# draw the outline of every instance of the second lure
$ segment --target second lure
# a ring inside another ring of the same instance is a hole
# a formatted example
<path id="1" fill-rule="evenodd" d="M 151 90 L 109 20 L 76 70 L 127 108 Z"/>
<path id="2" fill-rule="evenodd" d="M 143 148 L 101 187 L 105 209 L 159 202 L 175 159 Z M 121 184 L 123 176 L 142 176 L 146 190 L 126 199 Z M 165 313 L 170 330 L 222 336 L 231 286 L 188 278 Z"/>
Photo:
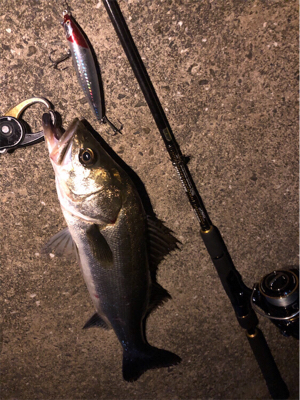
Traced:
<path id="1" fill-rule="evenodd" d="M 72 16 L 70 11 L 64 11 L 63 14 L 64 20 L 62 24 L 69 44 L 70 50 L 79 83 L 82 88 L 89 103 L 97 119 L 101 123 L 109 123 L 115 133 L 120 132 L 108 119 L 105 114 L 105 105 L 103 88 L 99 68 L 96 61 L 96 57 L 87 37 L 83 31 Z"/>

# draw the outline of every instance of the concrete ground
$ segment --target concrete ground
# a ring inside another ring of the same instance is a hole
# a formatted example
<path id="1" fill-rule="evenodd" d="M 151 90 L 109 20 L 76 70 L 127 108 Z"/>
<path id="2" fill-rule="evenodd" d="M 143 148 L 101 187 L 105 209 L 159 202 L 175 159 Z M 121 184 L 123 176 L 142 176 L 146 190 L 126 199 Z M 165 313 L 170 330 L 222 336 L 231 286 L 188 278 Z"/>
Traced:
<path id="1" fill-rule="evenodd" d="M 159 281 L 174 298 L 152 314 L 148 322 L 148 338 L 151 343 L 175 352 L 182 357 L 182 363 L 175 367 L 146 372 L 136 383 L 124 383 L 121 374 L 122 351 L 114 333 L 98 329 L 82 330 L 83 325 L 94 311 L 78 266 L 65 260 L 40 255 L 41 246 L 65 225 L 54 187 L 54 175 L 44 143 L 0 156 L 1 216 L 1 302 L 2 318 L 1 399 L 251 399 L 270 399 L 269 393 L 243 331 L 240 327 L 199 234 L 199 225 L 193 213 L 104 7 L 100 0 L 69 0 L 74 15 L 92 42 L 102 70 L 108 117 L 115 122 L 119 119 L 124 125 L 123 135 L 109 136 L 106 127 L 97 123 L 80 89 L 70 60 L 65 63 L 67 70 L 57 71 L 50 66 L 49 53 L 56 49 L 55 57 L 63 54 L 67 45 L 60 22 L 64 1 L 2 0 L 0 12 L 1 93 L 0 108 L 2 115 L 9 108 L 32 96 L 45 96 L 61 114 L 66 127 L 76 116 L 86 118 L 108 143 L 139 176 L 145 185 L 157 216 L 165 221 L 182 243 L 181 250 L 169 255 L 159 268 Z M 213 222 L 220 229 L 237 269 L 249 287 L 269 272 L 298 264 L 298 2 L 277 0 L 243 0 L 220 1 L 173 0 L 159 1 L 120 0 L 120 5 L 183 153 L 191 157 L 189 168 Z M 260 326 L 264 333 L 292 399 L 298 398 L 298 341 L 281 335 L 274 325 L 260 317 Z M 35 131 L 41 127 L 42 106 L 35 106 L 23 115 Z"/>

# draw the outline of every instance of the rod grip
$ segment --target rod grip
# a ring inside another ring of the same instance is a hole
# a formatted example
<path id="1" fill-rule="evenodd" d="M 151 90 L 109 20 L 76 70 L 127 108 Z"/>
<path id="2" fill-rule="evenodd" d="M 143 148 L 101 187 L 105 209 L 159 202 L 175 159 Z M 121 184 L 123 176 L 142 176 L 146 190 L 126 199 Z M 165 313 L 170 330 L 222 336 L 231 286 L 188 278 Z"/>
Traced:
<path id="1" fill-rule="evenodd" d="M 253 334 L 246 331 L 247 338 L 257 361 L 265 380 L 270 393 L 273 399 L 277 399 L 284 400 L 289 398 L 289 391 L 287 387 L 280 374 L 262 331 L 260 329 L 256 328 Z"/>
<path id="2" fill-rule="evenodd" d="M 224 289 L 230 300 L 235 310 L 240 325 L 245 329 L 254 328 L 258 322 L 257 318 L 250 305 L 250 290 L 243 282 L 241 276 L 235 267 L 228 251 L 225 243 L 217 227 L 212 225 L 208 231 L 201 231 L 201 235 L 205 245 L 215 267 L 221 281 Z"/>

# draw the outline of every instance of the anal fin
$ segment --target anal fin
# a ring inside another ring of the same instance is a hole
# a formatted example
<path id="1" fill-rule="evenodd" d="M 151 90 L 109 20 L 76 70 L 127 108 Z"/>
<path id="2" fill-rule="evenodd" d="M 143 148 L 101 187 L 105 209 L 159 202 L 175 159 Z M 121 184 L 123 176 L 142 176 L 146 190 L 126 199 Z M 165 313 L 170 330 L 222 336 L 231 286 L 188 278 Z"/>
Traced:
<path id="1" fill-rule="evenodd" d="M 110 328 L 107 324 L 98 314 L 99 313 L 95 313 L 86 323 L 83 328 L 83 329 L 87 329 L 93 327 L 101 327 L 108 330 Z"/>

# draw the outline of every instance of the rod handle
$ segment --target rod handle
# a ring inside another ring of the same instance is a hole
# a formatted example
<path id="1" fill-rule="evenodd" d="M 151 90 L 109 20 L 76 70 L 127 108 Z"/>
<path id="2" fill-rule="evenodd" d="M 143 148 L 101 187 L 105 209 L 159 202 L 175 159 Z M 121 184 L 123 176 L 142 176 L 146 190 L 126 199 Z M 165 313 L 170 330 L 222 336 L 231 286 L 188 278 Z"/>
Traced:
<path id="1" fill-rule="evenodd" d="M 265 338 L 261 330 L 256 327 L 254 333 L 246 332 L 246 335 L 255 357 L 263 375 L 270 393 L 273 399 L 277 399 L 284 400 L 289 398 L 289 391 L 286 384 L 283 380 L 277 367 L 275 361 L 269 348 Z"/>
<path id="2" fill-rule="evenodd" d="M 235 267 L 223 239 L 217 227 L 212 225 L 208 231 L 202 231 L 200 232 L 205 245 L 215 267 L 221 281 L 224 289 L 230 300 L 234 308 L 238 320 L 242 328 L 247 329 L 255 328 L 258 323 L 256 315 L 252 309 L 250 303 L 250 297 L 251 291 L 243 282 L 241 276 Z"/>

